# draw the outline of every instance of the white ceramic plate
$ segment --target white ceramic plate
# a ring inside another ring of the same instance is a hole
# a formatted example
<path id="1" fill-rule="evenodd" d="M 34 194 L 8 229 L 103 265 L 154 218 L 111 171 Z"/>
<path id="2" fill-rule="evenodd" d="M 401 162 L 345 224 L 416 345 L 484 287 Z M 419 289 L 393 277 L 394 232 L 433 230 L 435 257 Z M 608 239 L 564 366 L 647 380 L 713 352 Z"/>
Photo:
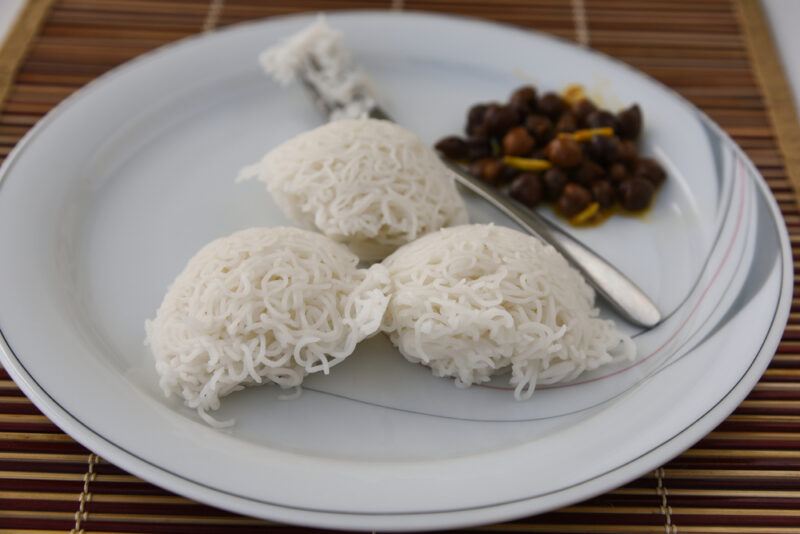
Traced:
<path id="1" fill-rule="evenodd" d="M 427 529 L 486 523 L 540 512 L 588 498 L 631 480 L 685 450 L 729 414 L 759 379 L 778 343 L 788 313 L 792 288 L 792 264 L 786 231 L 775 204 L 754 166 L 719 128 L 674 93 L 616 61 L 543 35 L 476 21 L 419 14 L 364 12 L 330 16 L 375 80 L 389 113 L 428 141 L 461 128 L 466 108 L 477 101 L 501 99 L 525 80 L 550 90 L 578 81 L 611 107 L 637 101 L 644 109 L 646 150 L 664 163 L 671 176 L 645 220 L 615 218 L 598 228 L 575 231 L 578 237 L 612 260 L 653 296 L 669 318 L 650 332 L 634 332 L 640 355 L 635 364 L 587 375 L 573 383 L 540 390 L 530 402 L 517 403 L 501 383 L 464 390 L 404 361 L 383 337 L 371 339 L 328 377 L 312 376 L 299 400 L 279 401 L 276 388 L 257 388 L 227 397 L 219 416 L 239 420 L 228 434 L 210 429 L 176 401 L 166 401 L 157 387 L 151 357 L 142 343 L 144 319 L 152 316 L 168 284 L 201 244 L 244 227 L 287 223 L 258 183 L 233 184 L 238 169 L 288 137 L 321 122 L 301 91 L 280 89 L 262 74 L 256 62 L 258 51 L 310 23 L 311 16 L 280 18 L 236 27 L 160 49 L 113 71 L 66 101 L 36 127 L 5 162 L 0 193 L 0 317 L 5 367 L 41 410 L 81 443 L 132 473 L 188 497 L 245 514 L 298 524 L 357 529 Z M 509 224 L 489 208 L 470 198 L 473 220 Z"/>

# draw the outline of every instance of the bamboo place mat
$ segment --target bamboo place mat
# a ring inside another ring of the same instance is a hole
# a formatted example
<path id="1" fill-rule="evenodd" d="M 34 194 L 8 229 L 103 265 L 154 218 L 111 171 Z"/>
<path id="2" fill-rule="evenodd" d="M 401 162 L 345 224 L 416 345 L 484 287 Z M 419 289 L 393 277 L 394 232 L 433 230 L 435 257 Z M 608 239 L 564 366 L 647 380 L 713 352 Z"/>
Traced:
<path id="1" fill-rule="evenodd" d="M 758 1 L 698 0 L 496 0 L 381 1 L 361 0 L 226 0 L 57 0 L 48 14 L 49 0 L 32 0 L 0 54 L 0 96 L 9 81 L 7 99 L 0 115 L 0 157 L 5 157 L 22 135 L 59 101 L 107 70 L 146 51 L 189 35 L 246 20 L 305 10 L 351 8 L 419 9 L 471 15 L 541 30 L 588 45 L 626 61 L 679 91 L 726 129 L 753 159 L 772 189 L 787 222 L 793 247 L 800 247 L 800 216 L 790 174 L 798 181 L 798 128 Z M 771 365 L 756 388 L 731 417 L 689 451 L 657 470 L 607 495 L 545 515 L 478 529 L 489 532 L 730 533 L 800 533 L 800 311 L 795 299 L 786 332 Z M 186 500 L 142 481 L 95 456 L 60 431 L 29 402 L 5 373 L 0 376 L 0 532 L 137 532 L 158 533 L 275 532 L 303 530 L 237 516 Z M 781 147 L 795 159 L 781 157 Z"/>

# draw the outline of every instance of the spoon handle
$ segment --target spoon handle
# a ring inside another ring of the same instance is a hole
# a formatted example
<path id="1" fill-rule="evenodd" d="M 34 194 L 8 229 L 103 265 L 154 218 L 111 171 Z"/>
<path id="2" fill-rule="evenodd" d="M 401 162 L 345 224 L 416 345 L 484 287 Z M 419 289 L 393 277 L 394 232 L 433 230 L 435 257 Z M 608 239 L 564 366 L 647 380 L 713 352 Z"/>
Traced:
<path id="1" fill-rule="evenodd" d="M 571 236 L 548 222 L 533 211 L 504 196 L 486 184 L 473 177 L 460 167 L 443 159 L 444 163 L 455 172 L 458 183 L 483 198 L 531 234 L 552 245 L 575 267 L 583 274 L 586 279 L 625 319 L 640 326 L 651 327 L 657 324 L 661 319 L 661 315 L 656 306 L 639 287 L 607 261 Z M 331 100 L 316 84 L 316 77 L 310 76 L 303 70 L 300 74 L 301 82 L 311 95 L 320 110 L 330 118 L 338 111 L 347 107 L 347 102 Z M 370 101 L 370 107 L 364 110 L 370 117 L 385 120 L 392 120 L 388 114 L 374 103 Z M 314 62 L 310 62 L 308 68 L 316 68 Z M 364 88 L 364 94 L 369 94 L 368 90 Z"/>
<path id="2" fill-rule="evenodd" d="M 533 211 L 521 205 L 514 200 L 502 195 L 496 190 L 467 173 L 463 168 L 448 161 L 442 160 L 455 173 L 458 183 L 487 201 L 531 234 L 550 244 L 581 272 L 589 283 L 628 321 L 646 327 L 652 327 L 661 320 L 661 315 L 656 306 L 638 286 L 601 256 Z"/>

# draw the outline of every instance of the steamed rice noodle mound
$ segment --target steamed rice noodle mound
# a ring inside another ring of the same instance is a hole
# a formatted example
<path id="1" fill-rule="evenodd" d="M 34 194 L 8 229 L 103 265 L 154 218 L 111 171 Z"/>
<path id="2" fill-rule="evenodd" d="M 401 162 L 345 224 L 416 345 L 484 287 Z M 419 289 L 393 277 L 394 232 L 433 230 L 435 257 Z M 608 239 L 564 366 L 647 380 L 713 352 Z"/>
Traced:
<path id="1" fill-rule="evenodd" d="M 635 357 L 635 347 L 630 338 L 617 331 L 612 321 L 599 319 L 592 289 L 555 249 L 530 236 L 507 228 L 488 225 L 465 225 L 433 233 L 401 248 L 383 262 L 389 272 L 391 283 L 389 305 L 385 316 L 383 329 L 407 359 L 430 367 L 437 377 L 454 377 L 457 385 L 464 386 L 489 381 L 493 375 L 510 370 L 510 381 L 517 399 L 530 398 L 537 384 L 549 384 L 573 379 L 583 372 L 614 362 Z"/>
<path id="2" fill-rule="evenodd" d="M 467 223 L 467 216 L 463 201 L 456 189 L 453 174 L 440 160 L 436 154 L 413 133 L 391 122 L 373 119 L 341 119 L 299 135 L 272 150 L 258 163 L 242 170 L 239 179 L 256 177 L 265 183 L 270 194 L 291 219 L 346 245 L 364 260 L 381 259 L 402 245 L 442 227 Z"/>
<path id="3" fill-rule="evenodd" d="M 294 228 L 251 228 L 211 242 L 195 255 L 171 285 L 154 319 L 146 322 L 146 341 L 154 355 L 161 388 L 167 396 L 178 395 L 205 420 L 214 426 L 222 426 L 206 412 L 218 409 L 221 397 L 248 386 L 272 382 L 286 389 L 299 386 L 307 373 L 325 372 L 352 353 L 357 343 L 378 331 L 388 298 L 383 292 L 388 279 L 380 264 L 366 270 L 357 268 L 358 258 L 344 247 L 318 234 Z"/>

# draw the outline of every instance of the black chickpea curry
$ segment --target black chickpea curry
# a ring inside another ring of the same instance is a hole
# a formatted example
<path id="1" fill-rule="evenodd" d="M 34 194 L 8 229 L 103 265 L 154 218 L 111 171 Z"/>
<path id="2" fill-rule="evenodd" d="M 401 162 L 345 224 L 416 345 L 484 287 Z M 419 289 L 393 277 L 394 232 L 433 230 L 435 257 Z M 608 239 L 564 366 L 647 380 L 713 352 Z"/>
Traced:
<path id="1" fill-rule="evenodd" d="M 586 96 L 580 86 L 572 85 L 560 95 L 550 92 L 539 96 L 533 86 L 523 86 L 513 92 L 508 102 L 476 104 L 467 112 L 466 137 L 451 136 L 440 139 L 435 148 L 447 159 L 464 163 L 471 174 L 487 183 L 500 188 L 516 200 L 531 208 L 545 201 L 553 203 L 557 211 L 575 225 L 594 224 L 619 211 L 641 212 L 650 206 L 656 191 L 666 178 L 666 173 L 656 161 L 639 155 L 637 143 L 642 129 L 643 119 L 641 109 L 637 104 L 616 113 L 600 108 Z"/>

